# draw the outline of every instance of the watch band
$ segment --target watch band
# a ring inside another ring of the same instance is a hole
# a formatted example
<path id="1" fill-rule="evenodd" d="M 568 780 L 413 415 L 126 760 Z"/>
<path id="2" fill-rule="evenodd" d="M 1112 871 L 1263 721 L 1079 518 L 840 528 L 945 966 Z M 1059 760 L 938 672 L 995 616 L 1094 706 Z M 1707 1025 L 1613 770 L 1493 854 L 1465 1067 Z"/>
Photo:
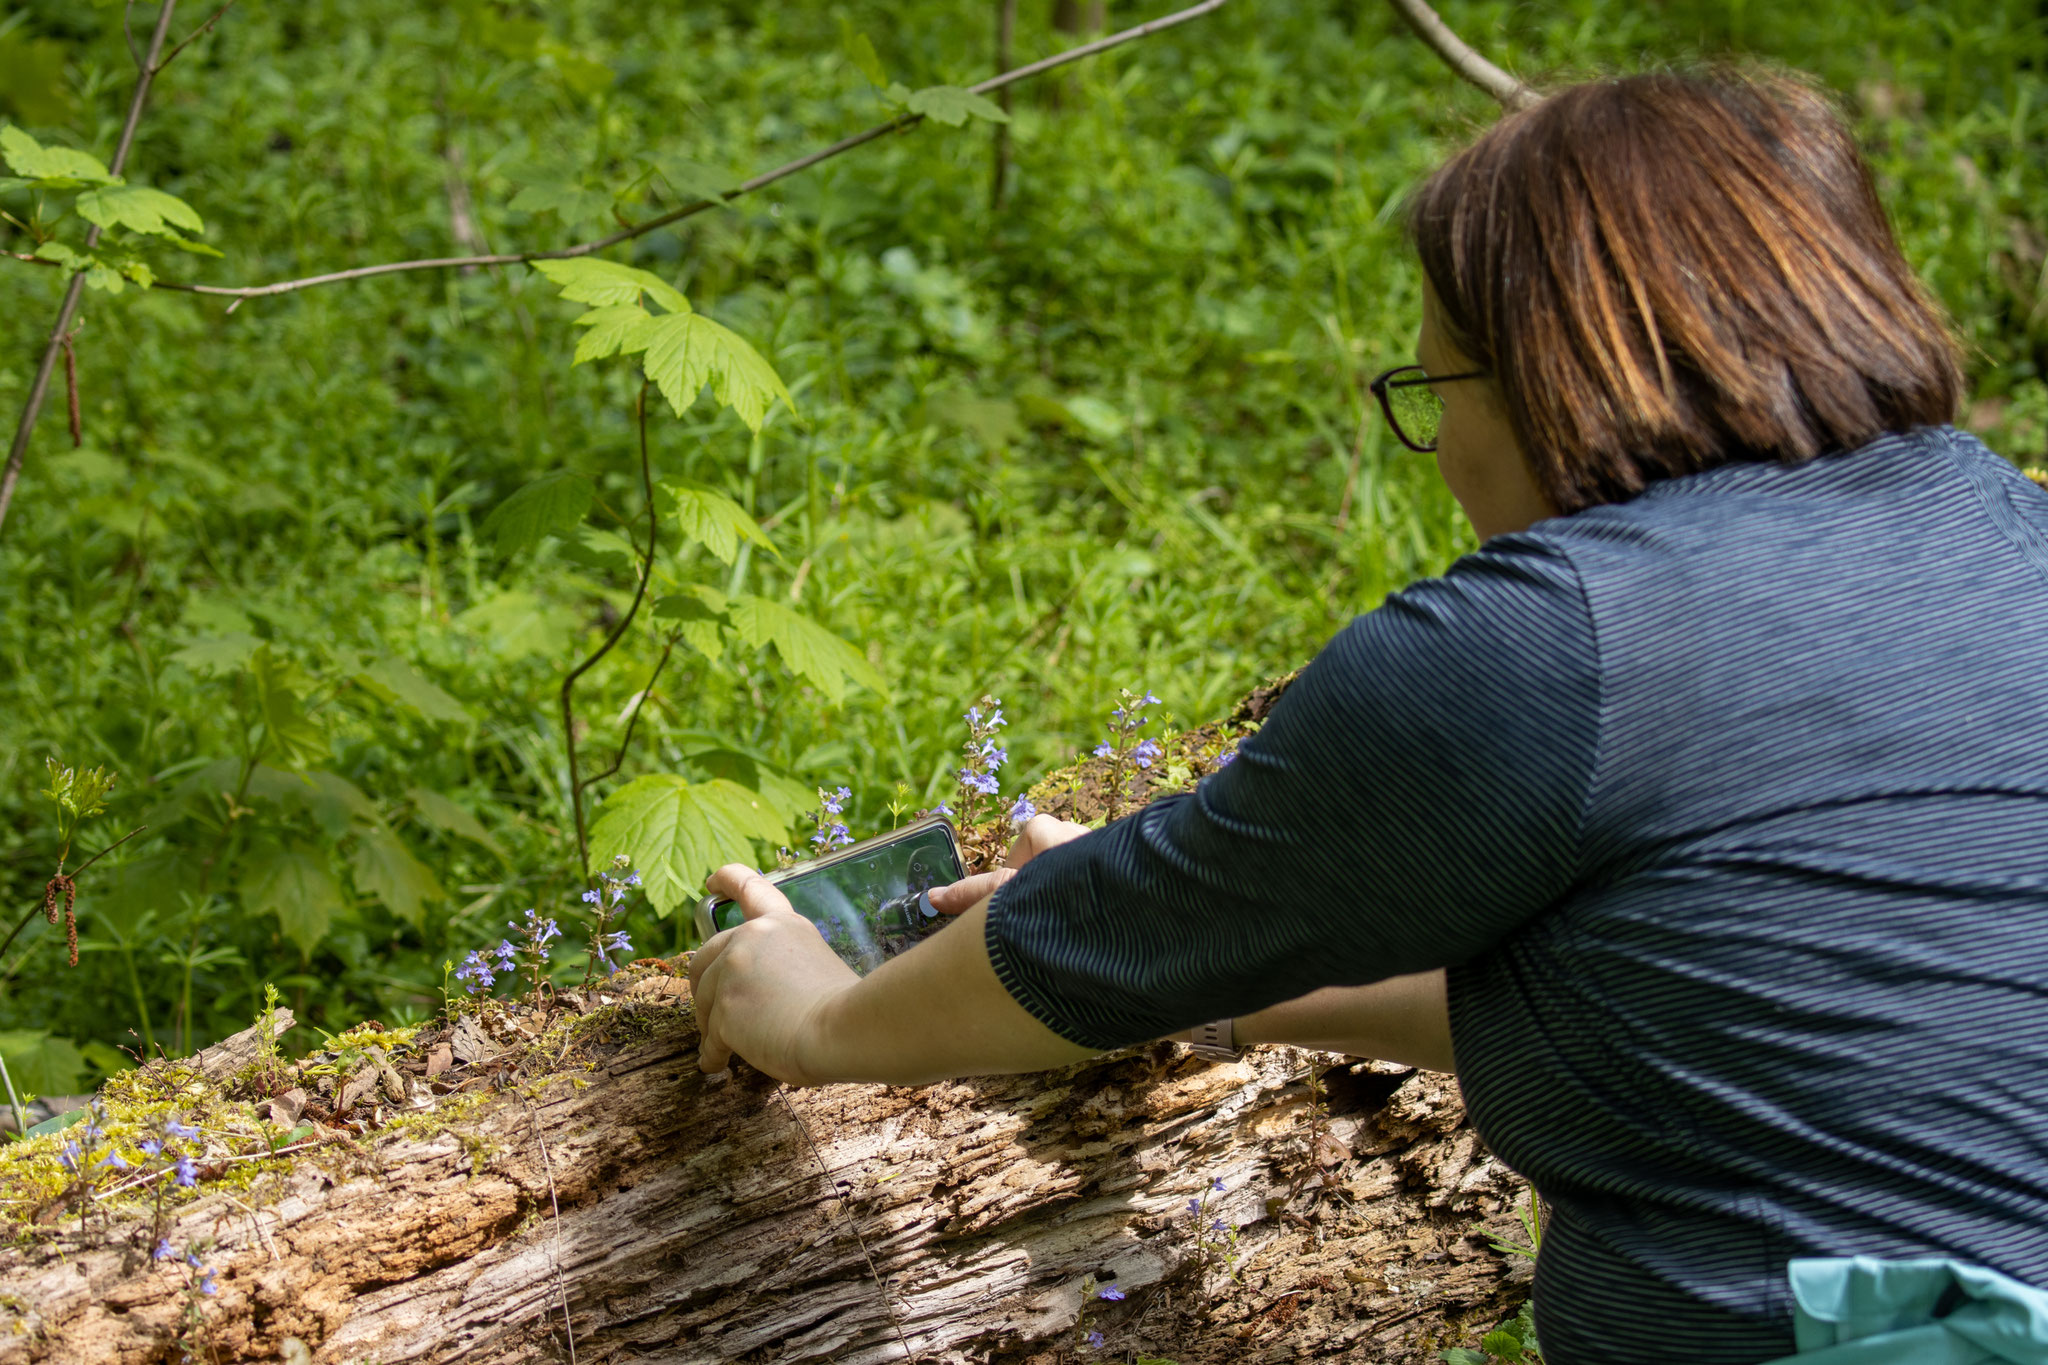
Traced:
<path id="1" fill-rule="evenodd" d="M 1189 1046 L 1197 1055 L 1217 1059 L 1234 1060 L 1241 1056 L 1241 1049 L 1235 1045 L 1234 1019 L 1225 1018 L 1196 1026 L 1191 1030 Z"/>

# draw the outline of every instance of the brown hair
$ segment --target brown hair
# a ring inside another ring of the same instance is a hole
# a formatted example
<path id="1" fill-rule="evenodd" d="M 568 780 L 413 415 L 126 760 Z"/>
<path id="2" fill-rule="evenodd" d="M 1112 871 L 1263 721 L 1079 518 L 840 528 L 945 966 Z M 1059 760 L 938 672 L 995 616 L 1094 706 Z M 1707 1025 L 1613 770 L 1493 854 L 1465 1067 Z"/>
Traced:
<path id="1" fill-rule="evenodd" d="M 1786 74 L 1717 69 L 1695 74 L 1647 74 L 1570 86 L 1502 119 L 1425 181 L 1411 203 L 1409 225 L 1448 340 L 1493 375 L 1537 481 L 1561 513 L 1630 498 L 1653 481 L 1736 461 L 1797 461 L 1862 445 L 1881 433 L 1952 420 L 1962 391 L 1957 349 L 1936 306 L 1904 260 L 1852 138 L 1824 94 Z"/>

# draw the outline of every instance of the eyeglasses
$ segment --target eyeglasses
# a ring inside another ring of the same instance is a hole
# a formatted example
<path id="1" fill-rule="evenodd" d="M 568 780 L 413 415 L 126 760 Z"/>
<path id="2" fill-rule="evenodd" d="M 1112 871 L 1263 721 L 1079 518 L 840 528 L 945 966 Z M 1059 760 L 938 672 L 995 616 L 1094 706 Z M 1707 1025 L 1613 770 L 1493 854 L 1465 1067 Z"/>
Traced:
<path id="1" fill-rule="evenodd" d="M 1407 365 L 1388 370 L 1370 381 L 1369 388 L 1376 397 L 1395 436 L 1408 448 L 1421 453 L 1434 452 L 1444 406 L 1442 398 L 1429 386 L 1440 383 L 1486 377 L 1486 371 L 1473 371 L 1444 376 L 1429 376 L 1421 365 Z"/>

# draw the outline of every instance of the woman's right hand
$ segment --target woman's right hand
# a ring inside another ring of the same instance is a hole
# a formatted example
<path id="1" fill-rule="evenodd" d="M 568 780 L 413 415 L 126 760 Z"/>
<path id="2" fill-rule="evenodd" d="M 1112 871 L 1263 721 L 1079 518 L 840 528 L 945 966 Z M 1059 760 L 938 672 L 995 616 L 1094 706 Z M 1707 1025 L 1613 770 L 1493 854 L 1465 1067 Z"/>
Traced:
<path id="1" fill-rule="evenodd" d="M 1007 854 L 1002 867 L 968 877 L 946 886 L 932 888 L 928 895 L 932 906 L 943 914 L 954 915 L 964 912 L 990 895 L 1036 855 L 1091 832 L 1087 826 L 1041 814 L 1029 820 Z"/>

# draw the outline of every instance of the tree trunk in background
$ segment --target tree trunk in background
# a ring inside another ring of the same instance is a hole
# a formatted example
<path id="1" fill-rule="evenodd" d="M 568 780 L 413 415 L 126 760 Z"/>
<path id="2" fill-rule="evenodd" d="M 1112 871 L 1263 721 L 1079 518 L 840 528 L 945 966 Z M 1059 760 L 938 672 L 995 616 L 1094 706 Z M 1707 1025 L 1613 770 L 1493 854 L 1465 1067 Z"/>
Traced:
<path id="1" fill-rule="evenodd" d="M 1237 1063 L 1207 1063 L 1168 1043 L 1114 1055 L 1063 1072 L 904 1089 L 852 1086 L 787 1091 L 739 1065 L 731 1082 L 708 1085 L 694 1067 L 695 1027 L 677 981 L 650 974 L 638 988 L 676 993 L 631 1006 L 615 1028 L 652 1033 L 629 1047 L 594 1046 L 589 1059 L 427 1136 L 368 1136 L 357 1151 L 332 1146 L 237 1193 L 205 1196 L 183 1210 L 171 1239 L 213 1238 L 221 1292 L 207 1303 L 205 1360 L 295 1360 L 294 1337 L 319 1361 L 555 1361 L 592 1361 L 1067 1361 L 1082 1332 L 1103 1331 L 1113 1360 L 1127 1348 L 1183 1363 L 1284 1359 L 1431 1362 L 1439 1345 L 1469 1341 L 1512 1309 L 1527 1278 L 1469 1234 L 1481 1218 L 1507 1231 L 1519 1184 L 1477 1144 L 1450 1078 L 1374 1063 L 1327 1071 L 1328 1119 L 1312 1115 L 1302 1054 L 1261 1048 Z M 0 1252 L 0 1361 L 136 1362 L 172 1360 L 183 1280 L 147 1260 L 147 1226 L 118 1224 L 80 1244 Z M 1191 1199 L 1207 1219 L 1240 1225 L 1234 1267 L 1197 1245 Z M 1123 1289 L 1122 1302 L 1082 1297 L 1088 1278 Z"/>

